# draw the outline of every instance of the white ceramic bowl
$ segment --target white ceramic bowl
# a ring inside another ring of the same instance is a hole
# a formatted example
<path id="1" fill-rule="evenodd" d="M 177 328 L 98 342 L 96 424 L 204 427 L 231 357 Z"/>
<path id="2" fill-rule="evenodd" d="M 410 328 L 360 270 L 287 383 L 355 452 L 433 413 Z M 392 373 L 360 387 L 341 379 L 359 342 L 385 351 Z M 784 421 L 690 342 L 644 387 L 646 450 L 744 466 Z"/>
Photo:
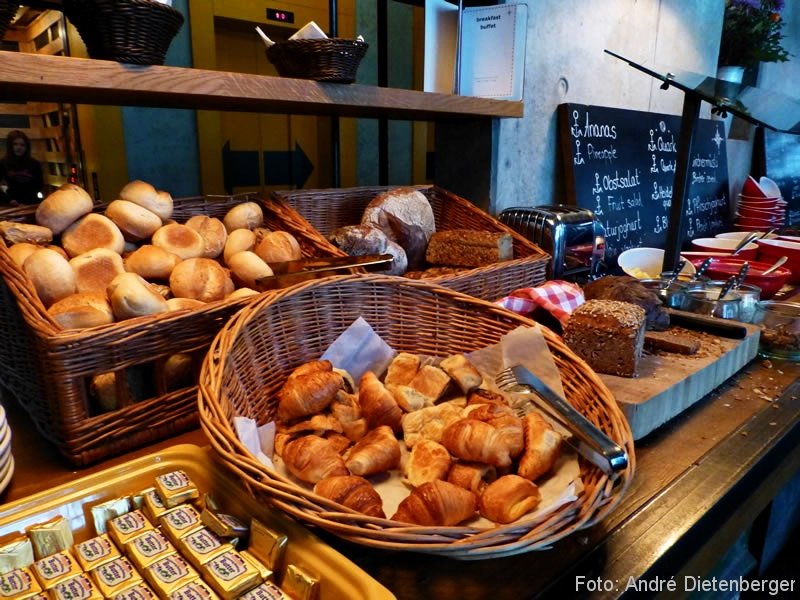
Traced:
<path id="1" fill-rule="evenodd" d="M 618 257 L 618 264 L 625 273 L 639 279 L 649 279 L 658 278 L 663 269 L 664 249 L 646 248 L 635 248 L 624 251 Z M 693 275 L 696 271 L 695 267 L 687 260 L 686 264 L 681 272 L 686 274 Z"/>
<path id="2" fill-rule="evenodd" d="M 716 234 L 714 238 L 730 239 L 734 239 L 740 241 L 745 237 L 751 234 L 751 231 L 737 231 L 733 232 L 727 232 Z M 778 235 L 774 233 L 770 233 L 765 239 L 774 239 L 778 237 Z"/>

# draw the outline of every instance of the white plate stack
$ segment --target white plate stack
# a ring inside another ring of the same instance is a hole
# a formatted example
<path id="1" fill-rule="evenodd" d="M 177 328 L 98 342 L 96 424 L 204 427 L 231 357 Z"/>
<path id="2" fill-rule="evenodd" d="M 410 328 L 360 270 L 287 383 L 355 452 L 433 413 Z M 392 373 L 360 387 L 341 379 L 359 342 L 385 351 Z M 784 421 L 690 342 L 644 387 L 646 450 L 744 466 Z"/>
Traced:
<path id="1" fill-rule="evenodd" d="M 0 404 L 0 492 L 2 492 L 9 484 L 13 475 L 15 466 L 13 457 L 11 451 L 11 431 L 6 416 L 5 408 Z"/>

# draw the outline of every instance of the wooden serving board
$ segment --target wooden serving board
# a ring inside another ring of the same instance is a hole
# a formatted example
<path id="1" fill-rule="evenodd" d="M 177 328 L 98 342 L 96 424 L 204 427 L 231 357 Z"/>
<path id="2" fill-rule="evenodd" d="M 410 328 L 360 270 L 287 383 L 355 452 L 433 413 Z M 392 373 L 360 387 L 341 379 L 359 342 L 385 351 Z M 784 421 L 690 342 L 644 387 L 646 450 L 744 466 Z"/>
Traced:
<path id="1" fill-rule="evenodd" d="M 715 336 L 705 333 L 694 332 L 702 344 L 697 353 L 689 356 L 662 352 L 650 353 L 646 352 L 639 364 L 638 377 L 630 378 L 601 374 L 601 378 L 613 394 L 629 422 L 634 440 L 638 440 L 679 414 L 699 400 L 738 371 L 757 355 L 760 328 L 755 325 L 744 324 L 748 334 L 742 339 L 733 339 Z"/>

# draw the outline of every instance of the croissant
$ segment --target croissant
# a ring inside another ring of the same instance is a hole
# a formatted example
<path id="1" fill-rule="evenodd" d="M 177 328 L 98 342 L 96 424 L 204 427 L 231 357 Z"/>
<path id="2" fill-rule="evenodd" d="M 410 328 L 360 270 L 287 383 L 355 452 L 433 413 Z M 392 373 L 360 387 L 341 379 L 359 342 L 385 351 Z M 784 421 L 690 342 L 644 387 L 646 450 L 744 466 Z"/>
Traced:
<path id="1" fill-rule="evenodd" d="M 477 498 L 474 493 L 439 479 L 416 487 L 407 498 L 401 501 L 396 512 L 392 518 L 393 520 L 425 526 L 450 526 L 455 525 L 473 516 L 476 510 Z"/>
<path id="2" fill-rule="evenodd" d="M 530 481 L 517 475 L 510 474 L 501 477 L 487 486 L 480 497 L 478 503 L 480 514 L 493 522 L 504 524 L 515 521 L 538 506 L 542 497 L 537 486 Z"/>
<path id="3" fill-rule="evenodd" d="M 493 481 L 496 477 L 496 469 L 491 465 L 477 463 L 459 462 L 454 462 L 450 468 L 446 480 L 450 483 L 479 494 L 485 489 L 489 482 Z"/>
<path id="4" fill-rule="evenodd" d="M 393 396 L 379 380 L 375 374 L 368 371 L 360 378 L 358 399 L 363 415 L 371 429 L 383 425 L 388 425 L 394 432 L 399 432 L 401 428 L 401 420 L 403 413 Z"/>
<path id="5" fill-rule="evenodd" d="M 353 446 L 348 453 L 345 462 L 346 466 L 352 474 L 362 476 L 377 474 L 398 467 L 401 455 L 400 445 L 391 428 L 386 425 L 382 425 L 371 431 Z"/>
<path id="6" fill-rule="evenodd" d="M 505 405 L 493 403 L 473 405 L 467 417 L 485 422 L 497 429 L 501 435 L 505 446 L 507 447 L 512 458 L 516 458 L 524 450 L 524 442 L 523 427 L 521 419 L 517 417 L 511 408 Z"/>
<path id="7" fill-rule="evenodd" d="M 332 443 L 320 437 L 309 435 L 291 441 L 283 447 L 282 458 L 289 472 L 297 478 L 310 483 L 315 483 L 327 477 L 338 475 L 349 475 L 348 471 L 343 458 L 338 453 Z"/>
<path id="8" fill-rule="evenodd" d="M 368 429 L 367 422 L 362 416 L 361 408 L 358 402 L 358 396 L 340 390 L 331 404 L 330 407 L 332 415 L 341 423 L 343 432 L 351 441 L 357 441 L 365 435 Z"/>
<path id="9" fill-rule="evenodd" d="M 384 381 L 385 385 L 408 385 L 418 372 L 420 365 L 420 357 L 409 353 L 401 352 L 394 357 L 388 368 L 386 376 Z"/>
<path id="10" fill-rule="evenodd" d="M 452 378 L 465 394 L 480 386 L 483 381 L 483 377 L 471 362 L 462 354 L 457 354 L 446 358 L 441 361 L 439 366 Z"/>
<path id="11" fill-rule="evenodd" d="M 317 435 L 321 435 L 329 431 L 339 433 L 343 432 L 342 424 L 333 416 L 325 414 L 316 414 L 311 417 L 288 427 L 285 432 L 291 435 L 299 434 L 314 433 Z"/>
<path id="12" fill-rule="evenodd" d="M 378 493 L 368 481 L 362 477 L 346 475 L 329 477 L 317 483 L 314 487 L 314 493 L 326 498 L 332 500 L 360 513 L 374 517 L 385 518 L 381 498 Z"/>
<path id="13" fill-rule="evenodd" d="M 290 376 L 277 394 L 278 406 L 277 416 L 280 421 L 287 421 L 320 412 L 326 408 L 333 400 L 343 384 L 343 379 L 339 374 L 329 370 L 315 370 L 298 374 L 298 370 L 308 366 L 304 364 Z"/>
<path id="14" fill-rule="evenodd" d="M 407 481 L 411 486 L 416 487 L 428 482 L 440 479 L 445 479 L 450 469 L 452 459 L 446 448 L 439 443 L 429 440 L 422 440 L 413 447 L 405 466 L 405 476 Z"/>
<path id="15" fill-rule="evenodd" d="M 302 364 L 296 368 L 294 370 L 289 376 L 289 378 L 306 376 L 314 372 L 325 371 L 332 371 L 332 363 L 327 360 L 314 360 Z"/>
<path id="16" fill-rule="evenodd" d="M 551 425 L 538 412 L 530 412 L 523 419 L 525 448 L 519 463 L 517 473 L 524 478 L 533 481 L 551 470 L 559 456 L 562 439 L 561 435 L 553 429 Z"/>
<path id="17" fill-rule="evenodd" d="M 332 370 L 342 376 L 344 384 L 344 390 L 349 393 L 355 393 L 357 388 L 353 379 L 349 372 L 344 369 L 334 368 Z"/>
<path id="18" fill-rule="evenodd" d="M 502 433 L 492 426 L 480 420 L 469 418 L 465 418 L 454 422 L 444 429 L 441 442 L 453 455 L 463 460 L 489 464 L 499 467 L 504 467 L 510 465 L 512 461 L 508 447 Z"/>
<path id="19" fill-rule="evenodd" d="M 337 453 L 341 455 L 352 445 L 352 441 L 348 438 L 340 433 L 329 431 L 324 433 L 322 437 L 332 444 Z"/>
<path id="20" fill-rule="evenodd" d="M 403 439 L 408 447 L 412 447 L 422 439 L 429 439 L 434 441 L 441 442 L 443 431 L 450 424 L 460 419 L 463 406 L 463 401 L 453 400 L 441 403 L 437 405 L 423 408 L 417 411 L 405 414 L 402 419 Z"/>

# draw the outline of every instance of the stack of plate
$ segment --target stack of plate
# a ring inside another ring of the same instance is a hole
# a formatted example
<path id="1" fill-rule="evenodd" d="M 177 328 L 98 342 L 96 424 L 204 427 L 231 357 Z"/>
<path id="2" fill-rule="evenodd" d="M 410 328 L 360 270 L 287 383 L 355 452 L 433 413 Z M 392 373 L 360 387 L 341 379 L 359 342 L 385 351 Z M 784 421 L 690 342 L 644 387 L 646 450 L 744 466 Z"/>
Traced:
<path id="1" fill-rule="evenodd" d="M 10 482 L 14 472 L 14 460 L 11 451 L 11 431 L 6 417 L 6 413 L 3 406 L 0 403 L 0 492 L 4 491 Z"/>

